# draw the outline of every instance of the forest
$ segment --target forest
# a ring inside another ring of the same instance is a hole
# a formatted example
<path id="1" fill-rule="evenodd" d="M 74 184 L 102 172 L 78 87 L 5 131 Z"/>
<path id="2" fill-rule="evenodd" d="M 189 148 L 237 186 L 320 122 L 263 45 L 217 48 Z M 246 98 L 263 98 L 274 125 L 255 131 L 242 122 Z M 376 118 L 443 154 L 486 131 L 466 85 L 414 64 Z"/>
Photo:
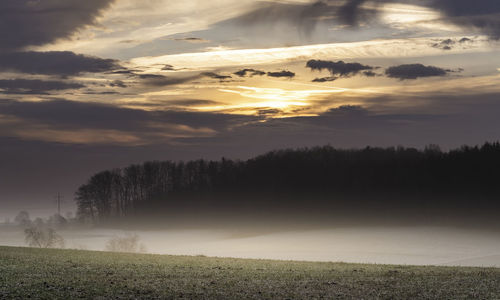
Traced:
<path id="1" fill-rule="evenodd" d="M 186 161 L 152 161 L 97 173 L 77 190 L 75 197 L 78 207 L 78 216 L 84 222 L 103 223 L 115 220 L 129 220 L 142 217 L 161 218 L 188 213 L 208 214 L 214 212 L 232 215 L 258 213 L 262 214 L 311 213 L 334 214 L 358 211 L 372 212 L 425 213 L 444 210 L 459 213 L 470 214 L 477 210 L 492 212 L 500 207 L 499 195 L 500 191 L 500 143 L 496 142 L 473 147 L 463 146 L 457 150 L 441 151 L 437 145 L 431 145 L 422 150 L 404 147 L 351 149 L 347 150 L 326 146 L 310 148 L 277 150 L 246 160 L 232 160 L 223 158 L 217 161 L 198 160 Z"/>

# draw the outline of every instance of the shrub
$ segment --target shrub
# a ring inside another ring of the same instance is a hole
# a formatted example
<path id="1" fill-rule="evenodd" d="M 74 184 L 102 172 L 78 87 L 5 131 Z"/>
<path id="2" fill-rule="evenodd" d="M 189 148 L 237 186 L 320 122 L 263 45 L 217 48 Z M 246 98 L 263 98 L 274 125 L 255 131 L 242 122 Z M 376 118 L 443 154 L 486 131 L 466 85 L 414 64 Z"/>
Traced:
<path id="1" fill-rule="evenodd" d="M 140 237 L 136 234 L 128 234 L 128 235 L 120 237 L 119 236 L 111 238 L 106 245 L 106 251 L 116 252 L 137 253 L 146 253 L 146 248 L 143 244 L 139 242 Z"/>
<path id="2" fill-rule="evenodd" d="M 30 226 L 24 230 L 25 236 L 25 240 L 27 244 L 31 247 L 46 248 L 64 248 L 65 242 L 62 236 L 59 235 L 54 229 L 50 228 L 38 227 Z"/>

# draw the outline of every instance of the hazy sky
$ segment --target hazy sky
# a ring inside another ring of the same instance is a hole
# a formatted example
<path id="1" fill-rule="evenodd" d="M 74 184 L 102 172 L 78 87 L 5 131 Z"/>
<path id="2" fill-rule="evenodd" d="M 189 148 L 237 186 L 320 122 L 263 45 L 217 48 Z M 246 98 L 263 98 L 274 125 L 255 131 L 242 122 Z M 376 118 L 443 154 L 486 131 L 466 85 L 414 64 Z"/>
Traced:
<path id="1" fill-rule="evenodd" d="M 60 190 L 71 205 L 74 190 L 95 171 L 150 160 L 232 157 L 244 158 L 277 148 L 330 144 L 337 147 L 349 147 L 401 145 L 419 147 L 432 143 L 448 147 L 499 140 L 500 125 L 500 0 L 326 0 L 318 3 L 305 0 L 262 1 L 240 0 L 85 0 L 1 0 L 0 8 L 0 218 L 12 210 L 54 207 L 53 196 Z"/>

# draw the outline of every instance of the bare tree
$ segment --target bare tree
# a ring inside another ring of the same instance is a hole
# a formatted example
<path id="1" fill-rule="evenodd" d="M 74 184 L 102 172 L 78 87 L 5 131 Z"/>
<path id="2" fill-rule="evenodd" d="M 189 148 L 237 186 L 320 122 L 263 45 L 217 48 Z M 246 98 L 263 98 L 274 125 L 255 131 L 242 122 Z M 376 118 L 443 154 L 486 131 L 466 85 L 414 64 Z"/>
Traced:
<path id="1" fill-rule="evenodd" d="M 106 246 L 107 251 L 115 252 L 138 253 L 146 253 L 146 247 L 141 243 L 138 235 L 136 234 L 129 234 L 122 237 L 114 237 L 109 240 Z"/>
<path id="2" fill-rule="evenodd" d="M 30 226 L 24 230 L 25 236 L 25 240 L 27 244 L 31 247 L 46 248 L 64 248 L 65 242 L 62 236 L 59 235 L 55 230 L 51 228 L 39 227 Z"/>

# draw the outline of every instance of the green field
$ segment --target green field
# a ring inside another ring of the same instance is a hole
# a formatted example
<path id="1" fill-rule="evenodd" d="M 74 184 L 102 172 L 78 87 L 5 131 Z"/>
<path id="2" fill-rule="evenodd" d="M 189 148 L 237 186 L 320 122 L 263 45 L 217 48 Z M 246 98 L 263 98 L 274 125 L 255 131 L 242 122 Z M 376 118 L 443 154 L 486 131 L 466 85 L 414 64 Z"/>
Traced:
<path id="1" fill-rule="evenodd" d="M 490 268 L 427 267 L 299 262 L 154 255 L 126 254 L 70 250 L 53 250 L 22 248 L 0 247 L 0 299 L 68 299 L 81 298 L 104 299 L 175 299 L 179 298 L 194 299 L 319 299 L 324 298 L 349 299 L 500 299 L 500 269 Z"/>

